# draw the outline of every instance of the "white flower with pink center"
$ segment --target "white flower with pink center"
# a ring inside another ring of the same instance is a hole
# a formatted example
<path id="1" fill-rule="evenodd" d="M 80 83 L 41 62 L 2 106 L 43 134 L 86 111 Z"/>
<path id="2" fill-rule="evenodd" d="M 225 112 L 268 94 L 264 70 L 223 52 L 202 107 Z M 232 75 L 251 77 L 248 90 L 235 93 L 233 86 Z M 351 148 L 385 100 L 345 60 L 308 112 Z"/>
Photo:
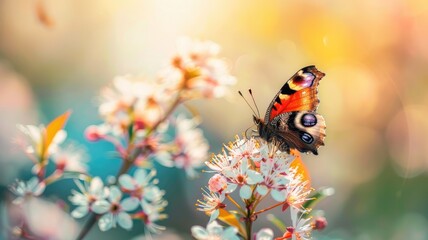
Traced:
<path id="1" fill-rule="evenodd" d="M 139 201 L 135 198 L 127 198 L 122 200 L 122 193 L 117 186 L 111 186 L 109 189 L 109 193 L 108 200 L 100 200 L 95 202 L 93 207 L 93 211 L 98 214 L 103 214 L 98 221 L 98 225 L 101 231 L 106 231 L 112 228 L 114 228 L 118 225 L 123 228 L 129 230 L 132 228 L 133 224 L 132 217 L 128 212 L 136 209 L 139 205 Z"/>
<path id="2" fill-rule="evenodd" d="M 140 128 L 145 128 L 153 126 L 158 121 L 161 119 L 164 113 L 165 101 L 167 99 L 165 86 L 159 83 L 150 81 L 145 81 L 136 77 L 130 76 L 121 76 L 115 78 L 113 82 L 113 87 L 105 88 L 101 93 L 101 104 L 99 108 L 100 115 L 105 119 L 105 121 L 113 127 L 113 132 L 117 135 L 119 135 L 126 131 L 128 126 L 133 123 Z"/>
<path id="3" fill-rule="evenodd" d="M 176 134 L 174 142 L 177 150 L 172 152 L 172 157 L 174 161 L 176 167 L 184 169 L 189 177 L 193 177 L 197 176 L 197 171 L 196 173 L 195 168 L 199 168 L 203 166 L 208 156 L 209 146 L 205 138 L 201 129 L 197 128 L 199 123 L 198 119 L 194 118 L 190 119 L 186 119 L 183 115 L 179 115 L 176 120 Z"/>
<path id="4" fill-rule="evenodd" d="M 27 182 L 22 181 L 17 179 L 16 183 L 10 186 L 10 190 L 18 197 L 12 202 L 15 204 L 20 204 L 24 202 L 27 198 L 36 197 L 40 196 L 44 191 L 46 186 L 45 182 L 40 182 L 38 178 L 34 177 Z"/>
<path id="5" fill-rule="evenodd" d="M 228 67 L 225 61 L 218 58 L 220 47 L 215 43 L 208 41 L 203 41 L 193 40 L 189 38 L 181 38 L 177 43 L 177 52 L 172 61 L 171 66 L 164 70 L 161 75 L 161 79 L 169 83 L 175 89 L 181 90 L 182 97 L 186 99 L 195 98 L 217 98 L 222 97 L 228 92 L 228 87 L 236 83 L 236 78 L 230 75 Z"/>
<path id="6" fill-rule="evenodd" d="M 227 227 L 226 229 L 215 221 L 209 222 L 206 228 L 199 226 L 193 226 L 191 229 L 192 235 L 195 239 L 200 240 L 237 240 L 241 239 L 236 235 L 238 234 L 238 230 L 234 227 Z"/>
<path id="7" fill-rule="evenodd" d="M 238 162 L 236 159 L 228 155 L 224 148 L 222 154 L 218 154 L 214 156 L 209 160 L 211 161 L 206 161 L 205 163 L 213 172 L 217 172 L 221 174 L 222 174 L 223 171 L 228 170 L 229 170 L 235 167 Z"/>
<path id="8" fill-rule="evenodd" d="M 198 207 L 197 210 L 202 211 L 210 215 L 210 222 L 214 220 L 218 217 L 220 213 L 219 209 L 226 207 L 226 206 L 223 202 L 225 198 L 225 195 L 209 191 L 203 189 L 203 198 L 202 200 L 198 200 L 196 206 Z"/>
<path id="9" fill-rule="evenodd" d="M 308 240 L 312 239 L 311 235 L 313 228 L 312 224 L 311 223 L 311 217 L 307 218 L 301 217 L 303 216 L 297 209 L 291 208 L 290 213 L 291 211 L 291 218 L 293 226 L 291 227 L 287 227 L 287 232 L 283 236 L 288 238 L 286 239 L 292 238 L 292 240 Z"/>
<path id="10" fill-rule="evenodd" d="M 102 180 L 98 177 L 96 177 L 91 180 L 89 184 L 85 181 L 82 185 L 81 181 L 75 180 L 75 183 L 80 191 L 72 190 L 72 196 L 68 197 L 71 203 L 77 206 L 70 214 L 75 218 L 81 218 L 85 216 L 90 212 L 93 212 L 93 207 L 94 203 L 98 201 L 105 200 L 108 195 L 108 189 L 104 187 Z"/>
<path id="11" fill-rule="evenodd" d="M 158 180 L 154 178 L 156 171 L 152 170 L 147 174 L 145 170 L 141 169 L 137 169 L 132 178 L 129 174 L 124 174 L 119 177 L 119 182 L 123 191 L 131 196 L 130 198 L 139 203 L 142 209 L 133 215 L 133 219 L 140 219 L 144 222 L 144 226 L 147 230 L 146 235 L 150 236 L 150 233 L 157 233 L 165 228 L 156 224 L 155 221 L 166 218 L 166 215 L 161 213 L 167 205 L 167 202 L 163 198 L 165 191 L 159 189 L 155 184 L 157 184 Z"/>
<path id="12" fill-rule="evenodd" d="M 228 192 L 232 192 L 240 185 L 240 191 L 239 193 L 241 198 L 246 199 L 250 199 L 252 192 L 251 186 L 259 183 L 263 181 L 263 177 L 260 173 L 256 171 L 251 169 L 249 165 L 247 160 L 242 160 L 237 168 L 229 169 L 224 171 L 224 175 L 228 180 L 229 184 L 228 185 Z"/>
<path id="13" fill-rule="evenodd" d="M 87 164 L 86 166 L 87 159 L 87 155 L 83 148 L 80 148 L 75 145 L 70 144 L 66 146 L 58 149 L 52 156 L 52 161 L 55 163 L 57 172 L 61 172 L 67 171 L 85 173 L 87 172 Z"/>
<path id="14" fill-rule="evenodd" d="M 124 174 L 119 177 L 119 182 L 123 190 L 127 193 L 132 197 L 138 199 L 138 200 L 144 209 L 145 204 L 151 204 L 158 201 L 163 201 L 166 203 L 163 198 L 165 191 L 159 189 L 156 185 L 159 181 L 153 177 L 156 175 L 156 170 L 151 170 L 147 175 L 145 170 L 141 169 L 137 169 L 134 174 L 134 178 L 127 174 Z"/>
<path id="15" fill-rule="evenodd" d="M 258 185 L 256 190 L 260 195 L 264 196 L 270 191 L 272 198 L 279 202 L 285 201 L 287 194 L 287 190 L 290 179 L 287 175 L 291 163 L 294 157 L 284 153 L 276 152 L 274 156 L 270 157 L 264 157 L 259 163 L 260 167 L 260 171 L 263 177 L 263 181 Z"/>
<path id="16" fill-rule="evenodd" d="M 297 168 L 291 168 L 288 175 L 287 176 L 289 183 L 287 184 L 286 199 L 288 205 L 292 206 L 292 208 L 297 209 L 300 211 L 304 212 L 307 210 L 302 207 L 302 206 L 307 200 L 311 200 L 308 197 L 312 191 L 307 180 L 302 180 L 302 176 L 298 173 Z"/>
<path id="17" fill-rule="evenodd" d="M 244 138 L 245 139 L 241 139 L 237 135 L 235 142 L 233 142 L 229 147 L 225 146 L 229 151 L 229 155 L 236 161 L 240 161 L 249 160 L 256 161 L 260 160 L 260 153 L 259 148 L 260 144 L 256 139 L 252 138 L 248 139 Z"/>
<path id="18" fill-rule="evenodd" d="M 150 236 L 150 233 L 154 233 L 157 234 L 166 229 L 166 227 L 158 225 L 156 222 L 167 218 L 167 215 L 162 213 L 164 210 L 165 205 L 166 207 L 167 202 L 163 200 L 159 201 L 153 202 L 151 204 L 145 203 L 143 205 L 143 211 L 137 212 L 139 213 L 134 214 L 134 218 L 140 218 L 144 222 L 144 226 L 146 230 L 146 235 Z M 150 239 L 149 237 L 146 238 Z"/>

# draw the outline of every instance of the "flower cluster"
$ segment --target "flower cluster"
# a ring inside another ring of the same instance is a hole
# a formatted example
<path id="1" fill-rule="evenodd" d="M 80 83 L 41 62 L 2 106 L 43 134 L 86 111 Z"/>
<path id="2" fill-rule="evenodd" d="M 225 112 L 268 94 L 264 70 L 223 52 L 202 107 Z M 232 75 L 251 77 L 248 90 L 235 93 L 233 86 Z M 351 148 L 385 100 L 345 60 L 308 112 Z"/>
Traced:
<path id="1" fill-rule="evenodd" d="M 46 231 L 39 231 L 38 227 L 30 231 L 29 227 L 33 226 L 38 226 L 31 218 L 33 210 L 29 210 L 28 206 L 38 202 L 35 198 L 42 195 L 48 185 L 63 179 L 70 178 L 87 178 L 87 155 L 84 149 L 73 143 L 65 142 L 67 133 L 62 129 L 69 117 L 70 112 L 66 112 L 55 119 L 46 126 L 22 125 L 17 125 L 17 128 L 25 135 L 17 139 L 18 144 L 23 150 L 23 151 L 34 164 L 32 170 L 34 175 L 29 181 L 18 180 L 9 187 L 11 191 L 16 197 L 13 203 L 20 206 L 23 212 L 23 217 L 22 221 L 25 223 L 15 227 L 14 232 L 20 233 L 20 237 L 31 238 L 35 237 L 42 238 L 51 234 Z M 73 226 L 72 220 L 67 220 Z M 61 215 L 59 210 L 57 216 Z M 61 216 L 65 219 L 68 217 Z"/>
<path id="2" fill-rule="evenodd" d="M 58 117 L 46 126 L 17 126 L 29 139 L 18 141 L 24 151 L 34 163 L 33 171 L 36 176 L 27 182 L 19 180 L 11 186 L 11 191 L 18 196 L 14 202 L 20 204 L 28 199 L 41 196 L 48 185 L 61 179 L 73 178 L 78 189 L 71 190 L 70 202 L 74 205 L 70 216 L 79 219 L 90 216 L 77 238 L 82 240 L 96 222 L 101 230 L 105 231 L 119 226 L 127 230 L 131 229 L 136 221 L 142 221 L 146 234 L 157 233 L 165 228 L 157 223 L 168 216 L 164 213 L 167 202 L 164 198 L 165 192 L 157 186 L 156 172 L 152 163 L 156 161 L 164 166 L 182 168 L 190 178 L 197 177 L 197 169 L 203 166 L 208 157 L 209 146 L 199 126 L 201 119 L 190 115 L 191 111 L 187 111 L 184 103 L 190 100 L 224 97 L 228 88 L 237 81 L 230 75 L 226 62 L 218 57 L 220 47 L 212 42 L 187 39 L 179 40 L 176 53 L 172 57 L 168 64 L 155 79 L 144 79 L 130 75 L 116 77 L 111 85 L 102 89 L 99 99 L 100 103 L 98 110 L 103 122 L 86 128 L 85 135 L 90 142 L 107 141 L 115 146 L 115 154 L 122 164 L 115 177 L 109 176 L 110 181 L 106 184 L 98 176 L 91 176 L 87 173 L 86 154 L 77 144 L 61 145 L 66 136 L 63 128 L 70 115 L 70 111 Z M 27 234 L 29 230 L 20 228 L 18 232 Z M 180 106 L 180 113 L 175 113 Z"/>
<path id="3" fill-rule="evenodd" d="M 236 79 L 229 74 L 228 66 L 224 60 L 217 58 L 221 48 L 216 43 L 209 41 L 197 41 L 187 38 L 180 38 L 177 44 L 177 51 L 171 62 L 170 66 L 161 72 L 160 78 L 169 83 L 173 86 L 173 90 L 178 87 L 181 91 L 182 97 L 186 99 L 199 98 L 215 98 L 222 97 L 228 92 L 228 87 L 236 83 Z"/>
<path id="4" fill-rule="evenodd" d="M 203 193 L 203 198 L 197 202 L 197 209 L 210 215 L 210 222 L 219 219 L 236 228 L 236 234 L 248 239 L 252 238 L 251 226 L 260 214 L 277 207 L 282 206 L 282 212 L 290 208 L 293 225 L 284 230 L 284 236 L 276 239 L 310 239 L 313 223 L 308 217 L 311 210 L 304 204 L 313 199 L 310 194 L 314 191 L 310 186 L 310 182 L 304 171 L 299 155 L 282 152 L 274 145 L 259 138 L 242 138 L 237 137 L 235 141 L 226 146 L 222 153 L 215 156 L 206 164 L 214 175 L 209 179 L 207 188 Z M 255 235 L 255 239 L 273 239 L 273 231 L 269 229 L 262 229 Z M 269 195 L 276 203 L 269 207 L 262 209 L 258 209 L 259 205 Z M 238 216 L 231 213 L 226 200 L 237 208 Z M 227 218 L 236 218 L 235 223 L 227 222 Z M 237 191 L 240 201 L 236 200 L 236 195 L 232 193 Z M 199 238 L 194 234 L 196 239 L 206 239 Z M 243 220 L 244 224 L 238 220 Z"/>
<path id="5" fill-rule="evenodd" d="M 76 181 L 79 191 L 73 190 L 70 200 L 77 207 L 72 211 L 71 215 L 76 218 L 82 218 L 91 212 L 97 214 L 100 218 L 98 224 L 102 231 L 106 231 L 119 225 L 121 227 L 128 230 L 132 228 L 133 224 L 132 218 L 142 220 L 147 230 L 156 233 L 158 229 L 163 229 L 163 227 L 157 225 L 154 221 L 163 219 L 167 216 L 161 213 L 164 209 L 167 203 L 163 198 L 164 192 L 154 185 L 158 182 L 154 178 L 155 172 L 153 169 L 148 175 L 144 169 L 137 169 L 133 177 L 127 174 L 121 175 L 119 179 L 120 187 L 113 185 L 108 187 L 104 185 L 99 177 L 93 178 L 90 183 L 83 183 Z M 122 197 L 126 194 L 127 198 Z"/>
<path id="6" fill-rule="evenodd" d="M 183 168 L 190 177 L 196 176 L 195 168 L 202 167 L 208 155 L 208 145 L 201 130 L 197 128 L 200 122 L 198 118 L 186 118 L 183 113 L 174 119 L 170 118 L 175 109 L 182 103 L 191 99 L 221 97 L 225 95 L 228 87 L 236 82 L 235 78 L 230 75 L 225 61 L 218 58 L 219 48 L 217 44 L 207 41 L 197 41 L 185 38 L 179 40 L 177 52 L 173 57 L 170 65 L 163 69 L 156 80 L 149 80 L 129 75 L 115 78 L 111 87 L 107 87 L 101 91 L 99 112 L 104 121 L 101 125 L 88 127 L 86 133 L 87 139 L 91 141 L 105 140 L 114 144 L 122 159 L 130 159 L 137 166 L 144 166 L 148 163 L 147 159 L 155 159 L 165 166 Z M 175 127 L 175 134 L 173 141 L 169 141 L 166 132 L 170 127 Z"/>
<path id="7" fill-rule="evenodd" d="M 194 41 L 187 38 L 185 46 L 180 42 L 170 65 L 161 71 L 158 78 L 154 80 L 142 79 L 131 75 L 118 77 L 113 81 L 113 85 L 102 90 L 100 100 L 99 112 L 103 120 L 103 124 L 90 126 L 86 129 L 86 136 L 89 141 L 97 141 L 104 140 L 113 144 L 123 164 L 117 176 L 121 192 L 114 183 L 101 197 L 97 194 L 84 201 L 72 201 L 78 206 L 76 218 L 90 212 L 99 216 L 98 224 L 101 230 L 107 230 L 116 226 L 116 221 L 122 228 L 129 229 L 133 226 L 131 219 L 141 219 L 148 233 L 156 233 L 164 228 L 154 222 L 163 219 L 167 216 L 162 213 L 167 203 L 163 198 L 164 192 L 156 186 L 157 182 L 154 178 L 155 171 L 145 172 L 144 168 L 152 168 L 152 162 L 156 161 L 164 166 L 184 169 L 188 176 L 192 178 L 197 175 L 196 169 L 202 167 L 208 155 L 209 146 L 202 132 L 198 127 L 200 120 L 196 117 L 187 118 L 185 113 L 174 114 L 175 110 L 184 102 L 192 99 L 203 98 L 222 97 L 226 93 L 225 89 L 236 81 L 228 72 L 225 62 L 217 57 L 219 47 L 211 42 Z M 137 168 L 132 178 L 127 172 L 133 168 Z M 123 194 L 129 195 L 127 199 L 121 200 Z M 140 204 L 136 211 L 134 202 Z"/>
<path id="8" fill-rule="evenodd" d="M 76 144 L 66 143 L 62 143 L 65 141 L 67 134 L 62 128 L 71 113 L 67 112 L 60 116 L 53 121 L 46 127 L 42 125 L 38 126 L 30 125 L 17 125 L 17 127 L 25 136 L 25 138 L 20 138 L 16 141 L 22 148 L 24 152 L 34 164 L 32 171 L 36 175 L 27 182 L 18 179 L 15 184 L 11 185 L 11 190 L 18 196 L 14 203 L 21 203 L 25 198 L 33 196 L 38 196 L 42 194 L 46 186 L 63 178 L 71 174 L 79 175 L 86 174 L 87 170 L 87 155 L 85 151 Z M 48 165 L 54 166 L 53 171 L 48 173 Z"/>

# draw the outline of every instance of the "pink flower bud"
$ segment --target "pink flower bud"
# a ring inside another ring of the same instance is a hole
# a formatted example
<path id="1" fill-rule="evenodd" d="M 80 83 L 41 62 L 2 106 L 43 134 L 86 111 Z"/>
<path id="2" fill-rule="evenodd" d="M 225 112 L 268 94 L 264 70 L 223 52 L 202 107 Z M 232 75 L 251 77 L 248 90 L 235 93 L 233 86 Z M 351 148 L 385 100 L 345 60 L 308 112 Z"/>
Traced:
<path id="1" fill-rule="evenodd" d="M 143 121 L 140 119 L 136 119 L 134 123 L 135 129 L 138 130 L 145 129 L 147 126 L 147 124 Z"/>
<path id="2" fill-rule="evenodd" d="M 313 229 L 320 230 L 322 230 L 326 228 L 328 224 L 327 220 L 325 219 L 327 218 L 321 217 L 317 217 L 313 223 Z"/>
<path id="3" fill-rule="evenodd" d="M 209 189 L 213 192 L 218 192 L 220 193 L 227 188 L 227 182 L 226 178 L 219 174 L 216 174 L 212 177 L 211 177 L 208 183 L 208 185 Z"/>
<path id="4" fill-rule="evenodd" d="M 101 134 L 97 126 L 93 125 L 92 125 L 88 127 L 87 128 L 85 131 L 85 136 L 89 141 L 93 141 L 94 142 L 99 140 L 103 138 L 103 134 Z"/>

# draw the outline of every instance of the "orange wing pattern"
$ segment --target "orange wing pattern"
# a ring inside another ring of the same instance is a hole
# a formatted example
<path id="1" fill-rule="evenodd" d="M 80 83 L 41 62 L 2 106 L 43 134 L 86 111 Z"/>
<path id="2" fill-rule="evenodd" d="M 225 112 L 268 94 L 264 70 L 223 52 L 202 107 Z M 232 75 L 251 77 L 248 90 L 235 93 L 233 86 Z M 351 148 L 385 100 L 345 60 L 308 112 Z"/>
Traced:
<path id="1" fill-rule="evenodd" d="M 289 79 L 284 85 L 275 97 L 271 103 L 266 114 L 265 121 L 271 121 L 277 116 L 282 113 L 296 111 L 315 111 L 319 103 L 319 100 L 317 96 L 317 89 L 319 82 L 325 74 L 317 70 L 315 66 L 308 66 L 300 70 Z"/>
<path id="2" fill-rule="evenodd" d="M 297 92 L 290 96 L 286 95 L 280 96 L 281 100 L 281 103 L 275 102 L 274 104 L 275 108 L 272 109 L 270 116 L 270 120 L 282 113 L 286 112 L 297 111 L 312 111 L 316 109 L 319 103 L 319 101 L 317 97 L 317 93 L 316 89 L 304 89 Z"/>

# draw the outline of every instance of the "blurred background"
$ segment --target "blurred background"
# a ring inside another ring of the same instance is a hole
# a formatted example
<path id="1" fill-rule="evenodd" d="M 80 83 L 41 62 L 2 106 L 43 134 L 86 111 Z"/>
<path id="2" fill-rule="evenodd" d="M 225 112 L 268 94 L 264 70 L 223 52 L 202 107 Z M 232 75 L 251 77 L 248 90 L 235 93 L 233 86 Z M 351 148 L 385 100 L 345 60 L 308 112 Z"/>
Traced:
<path id="1" fill-rule="evenodd" d="M 424 0 L 341 1 L 337 0 L 319 1 L 311 0 L 291 1 L 161 0 L 0 0 L 0 199 L 6 199 L 8 185 L 17 177 L 26 179 L 30 177 L 31 163 L 12 142 L 16 132 L 15 123 L 32 124 L 47 123 L 56 116 L 71 108 L 73 113 L 66 127 L 70 138 L 85 145 L 91 156 L 89 164 L 91 174 L 104 177 L 116 173 L 119 162 L 109 158 L 108 152 L 113 150 L 109 144 L 87 142 L 82 134 L 87 125 L 101 123 L 97 110 L 97 98 L 100 88 L 110 83 L 114 76 L 128 73 L 153 78 L 168 61 L 175 48 L 176 38 L 182 36 L 211 40 L 223 46 L 221 56 L 227 58 L 238 81 L 232 92 L 252 88 L 259 106 L 264 111 L 273 97 L 286 80 L 301 67 L 314 64 L 326 74 L 319 87 L 320 106 L 317 111 L 325 117 L 327 124 L 326 146 L 321 148 L 318 156 L 304 154 L 303 158 L 311 173 L 314 187 L 331 186 L 336 190 L 335 195 L 323 201 L 318 207 L 324 211 L 329 223 L 328 229 L 314 235 L 319 239 L 356 239 L 360 240 L 383 239 L 428 239 L 428 174 L 428 91 L 428 2 Z M 189 239 L 190 226 L 197 224 L 205 226 L 209 217 L 195 210 L 194 203 L 200 196 L 200 187 L 206 184 L 209 174 L 203 174 L 198 180 L 188 180 L 183 171 L 158 166 L 160 187 L 166 189 L 168 219 L 160 223 L 169 229 L 162 239 Z M 194 101 L 190 103 L 203 117 L 202 127 L 211 145 L 211 152 L 219 152 L 222 144 L 233 139 L 233 135 L 243 133 L 252 123 L 251 111 L 236 93 L 226 99 Z M 137 239 L 143 230 L 136 225 L 131 232 L 119 229 L 103 234 L 95 227 L 86 239 Z M 52 185 L 45 193 L 46 198 L 67 199 L 74 184 L 70 181 Z M 264 217 L 259 217 L 255 229 L 270 225 Z M 2 227 L 7 220 L 3 215 L 0 220 Z"/>

